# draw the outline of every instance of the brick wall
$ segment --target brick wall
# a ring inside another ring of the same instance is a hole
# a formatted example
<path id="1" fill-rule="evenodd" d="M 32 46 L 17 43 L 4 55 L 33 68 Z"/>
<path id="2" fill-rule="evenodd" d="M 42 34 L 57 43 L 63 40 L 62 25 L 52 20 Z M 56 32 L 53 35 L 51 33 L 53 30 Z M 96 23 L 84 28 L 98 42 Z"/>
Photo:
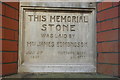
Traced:
<path id="1" fill-rule="evenodd" d="M 119 2 L 101 2 L 97 4 L 97 48 L 98 60 L 97 69 L 98 73 L 99 73 L 115 76 L 120 76 L 120 74 L 118 70 L 119 70 L 120 64 L 119 60 L 118 59 L 120 51 L 119 47 L 120 45 L 118 35 L 119 37 L 118 33 L 119 35 L 120 25 L 118 23 L 120 20 L 120 16 L 119 12 L 120 4 Z"/>
<path id="2" fill-rule="evenodd" d="M 3 47 L 1 48 L 0 49 L 0 56 L 2 53 L 2 61 L 0 61 L 0 63 L 2 66 L 2 71 L 1 75 L 3 75 L 3 76 L 17 73 L 17 69 L 18 67 L 17 65 L 18 61 L 17 63 L 18 59 L 18 30 L 19 18 L 18 20 L 19 16 L 18 18 L 19 12 L 19 3 L 17 2 L 0 2 L 0 5 L 2 9 L 1 8 L 0 15 L 0 19 L 2 22 L 2 24 L 0 24 L 0 32 L 3 32 L 1 33 L 0 34 L 0 47 Z M 2 41 L 2 45 L 1 43 Z"/>

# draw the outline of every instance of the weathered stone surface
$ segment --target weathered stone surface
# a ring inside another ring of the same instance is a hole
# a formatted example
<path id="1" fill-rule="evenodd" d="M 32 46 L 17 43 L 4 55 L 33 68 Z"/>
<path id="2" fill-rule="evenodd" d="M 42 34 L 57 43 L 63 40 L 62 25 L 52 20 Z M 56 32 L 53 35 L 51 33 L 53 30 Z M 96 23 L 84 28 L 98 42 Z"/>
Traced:
<path id="1" fill-rule="evenodd" d="M 53 3 L 40 2 L 36 3 L 29 2 L 27 3 L 21 3 L 21 13 L 23 13 L 19 16 L 21 17 L 20 24 L 21 22 L 20 31 L 20 40 L 19 45 L 20 43 L 19 50 L 19 72 L 89 72 L 96 72 L 96 47 L 95 28 L 95 9 L 94 11 L 95 6 L 91 6 L 94 8 L 89 7 L 89 3 L 65 3 L 64 5 L 61 3 L 56 3 L 60 6 L 53 7 L 52 5 L 56 5 L 53 1 Z M 81 7 L 77 8 L 79 4 L 80 6 Z M 84 8 L 82 5 L 84 4 Z M 68 7 L 69 4 L 69 9 Z"/>
<path id="2" fill-rule="evenodd" d="M 24 10 L 24 12 L 23 17 L 24 15 L 23 21 L 24 23 L 22 27 L 22 53 L 21 57 L 22 61 L 22 67 L 20 71 L 23 72 L 95 72 L 96 70 L 95 62 L 96 62 L 95 48 L 94 25 L 92 19 L 94 18 L 93 15 L 93 10 L 91 9 L 80 9 L 82 10 L 74 9 L 56 9 L 50 8 L 52 9 L 43 9 L 45 10 L 37 9 L 32 9 L 34 10 L 28 9 Z M 58 12 L 55 11 L 57 10 Z"/>

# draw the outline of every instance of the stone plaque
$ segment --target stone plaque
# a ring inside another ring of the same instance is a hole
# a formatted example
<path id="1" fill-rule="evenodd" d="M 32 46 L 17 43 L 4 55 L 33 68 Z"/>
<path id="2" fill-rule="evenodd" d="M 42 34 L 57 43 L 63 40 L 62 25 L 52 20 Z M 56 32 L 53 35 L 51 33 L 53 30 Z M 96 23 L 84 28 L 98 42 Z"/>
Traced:
<path id="1" fill-rule="evenodd" d="M 95 53 L 95 29 L 94 22 L 93 11 L 92 9 L 86 10 L 80 9 L 70 9 L 66 10 L 62 9 L 56 10 L 58 9 L 25 9 L 23 14 L 22 33 L 21 37 L 22 43 L 21 42 L 22 48 L 22 52 L 21 50 L 22 55 L 21 56 L 20 71 L 23 72 L 94 72 L 96 71 L 95 60 L 96 60 Z"/>

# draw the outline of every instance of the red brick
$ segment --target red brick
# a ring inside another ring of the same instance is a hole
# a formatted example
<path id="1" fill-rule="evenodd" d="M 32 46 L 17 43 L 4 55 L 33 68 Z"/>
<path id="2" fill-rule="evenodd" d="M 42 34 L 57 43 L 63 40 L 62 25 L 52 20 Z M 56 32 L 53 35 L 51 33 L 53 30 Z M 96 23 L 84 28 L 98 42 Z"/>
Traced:
<path id="1" fill-rule="evenodd" d="M 119 25 L 120 18 L 119 16 L 118 21 L 118 25 L 120 29 L 120 23 Z"/>
<path id="2" fill-rule="evenodd" d="M 105 14 L 107 14 L 107 12 L 106 11 L 102 11 L 102 12 L 97 13 L 97 20 L 100 21 L 104 20 L 105 16 L 104 18 Z"/>
<path id="3" fill-rule="evenodd" d="M 0 27 L 2 27 L 2 16 L 0 16 Z"/>
<path id="4" fill-rule="evenodd" d="M 104 9 L 112 7 L 112 2 L 102 2 L 102 10 L 104 10 Z"/>
<path id="5" fill-rule="evenodd" d="M 16 11 L 15 14 L 15 19 L 18 20 L 19 20 L 19 11 Z"/>
<path id="6" fill-rule="evenodd" d="M 2 69 L 3 75 L 7 75 L 15 73 L 17 73 L 17 64 L 15 63 L 11 63 L 13 64 L 4 64 L 2 65 Z"/>
<path id="7" fill-rule="evenodd" d="M 118 67 L 118 75 L 120 78 L 120 64 Z"/>
<path id="8" fill-rule="evenodd" d="M 2 28 L 0 28 L 0 39 L 2 39 Z"/>
<path id="9" fill-rule="evenodd" d="M 99 53 L 98 56 L 98 63 L 106 63 L 119 64 L 120 62 L 118 62 L 118 54 L 116 53 Z"/>
<path id="10" fill-rule="evenodd" d="M 118 50 L 120 53 L 120 42 L 118 42 L 119 45 L 118 46 L 119 50 Z M 120 36 L 119 39 L 120 41 Z M 119 32 L 120 34 L 120 31 Z"/>
<path id="11" fill-rule="evenodd" d="M 0 51 L 2 51 L 2 38 L 0 41 Z"/>
<path id="12" fill-rule="evenodd" d="M 2 52 L 0 52 L 0 63 L 2 63 Z"/>
<path id="13" fill-rule="evenodd" d="M 118 2 L 113 2 L 113 6 L 118 6 L 120 3 Z"/>
<path id="14" fill-rule="evenodd" d="M 19 2 L 4 2 L 7 4 L 17 9 L 19 9 Z"/>
<path id="15" fill-rule="evenodd" d="M 118 76 L 119 75 L 118 72 L 118 65 L 114 65 L 106 64 L 98 64 L 97 67 L 98 67 L 97 70 L 98 73 L 106 74 L 109 75 L 107 74 L 114 76 Z"/>
<path id="16" fill-rule="evenodd" d="M 19 35 L 17 31 L 15 31 L 15 40 L 18 40 L 18 35 Z"/>
<path id="17" fill-rule="evenodd" d="M 112 26 L 112 28 L 120 28 L 120 24 L 118 23 L 120 20 L 120 18 L 115 19 L 111 20 L 113 21 Z"/>
<path id="18" fill-rule="evenodd" d="M 118 23 L 118 17 L 117 19 L 109 20 L 111 21 L 106 21 L 101 23 L 101 30 L 99 31 L 109 30 L 107 29 L 112 29 L 119 28 Z"/>
<path id="19" fill-rule="evenodd" d="M 19 25 L 18 21 L 13 20 L 5 17 L 3 17 L 2 22 L 3 23 L 3 27 L 15 30 L 18 30 L 18 23 Z"/>
<path id="20" fill-rule="evenodd" d="M 118 42 L 117 41 L 115 42 L 107 42 L 99 43 L 97 44 L 97 48 L 98 52 L 118 52 Z M 119 45 L 120 45 L 120 44 L 119 43 Z"/>
<path id="21" fill-rule="evenodd" d="M 120 70 L 120 65 L 116 65 L 114 66 L 113 67 L 113 71 L 112 75 L 115 76 L 120 76 L 119 70 L 120 72 L 119 68 Z"/>
<path id="22" fill-rule="evenodd" d="M 15 19 L 19 20 L 19 11 L 16 11 L 15 15 Z"/>
<path id="23" fill-rule="evenodd" d="M 117 18 L 109 21 L 105 21 L 101 23 L 97 23 L 97 25 L 99 25 L 97 28 L 97 32 L 103 31 L 106 30 L 113 29 L 120 28 L 120 26 L 118 22 L 120 18 Z"/>
<path id="24" fill-rule="evenodd" d="M 97 36 L 97 40 L 98 42 L 103 41 L 107 41 L 118 40 L 118 30 L 110 30 L 112 31 L 102 32 L 98 33 Z M 111 33 L 112 33 L 112 34 L 111 35 Z"/>
<path id="25" fill-rule="evenodd" d="M 106 10 L 103 11 L 98 13 L 97 16 L 97 20 L 100 21 L 112 18 L 117 17 L 118 17 L 118 7 L 114 7 L 116 8 L 113 8 Z"/>
<path id="26" fill-rule="evenodd" d="M 118 17 L 118 7 L 113 8 L 108 10 L 108 15 L 106 14 L 107 15 L 107 19 L 110 18 Z"/>
<path id="27" fill-rule="evenodd" d="M 3 52 L 2 55 L 3 56 L 2 59 L 3 57 L 2 61 L 3 63 L 16 62 L 17 62 L 18 56 L 17 52 Z"/>
<path id="28" fill-rule="evenodd" d="M 19 16 L 18 18 L 19 12 L 18 11 L 20 10 L 17 10 L 8 6 L 7 7 L 4 3 L 3 6 L 5 6 L 5 9 L 3 9 L 4 15 L 14 19 L 17 19 L 18 20 Z M 5 2 L 7 3 L 12 5 L 13 4 L 14 4 L 15 7 L 19 7 L 19 5 L 15 3 L 19 3 L 17 2 Z M 11 4 L 11 3 L 12 3 L 12 4 Z"/>
<path id="29" fill-rule="evenodd" d="M 101 31 L 101 23 L 97 23 L 97 32 Z"/>
<path id="30" fill-rule="evenodd" d="M 97 6 L 97 11 L 103 10 L 102 9 L 102 3 L 98 3 Z"/>
<path id="31" fill-rule="evenodd" d="M 2 64 L 0 64 L 0 76 L 2 76 Z"/>
<path id="32" fill-rule="evenodd" d="M 2 14 L 2 3 L 0 3 L 0 14 Z"/>
<path id="33" fill-rule="evenodd" d="M 2 4 L 2 15 L 5 15 L 6 7 L 6 5 Z"/>
<path id="34" fill-rule="evenodd" d="M 97 21 L 101 21 L 102 19 L 102 13 L 100 12 L 98 13 L 97 14 Z"/>
<path id="35" fill-rule="evenodd" d="M 3 40 L 2 45 L 3 52 L 4 51 L 17 51 L 18 49 L 18 45 L 17 47 L 18 42 L 14 41 Z"/>
<path id="36" fill-rule="evenodd" d="M 99 31 L 109 30 L 107 29 L 112 29 L 112 20 L 108 21 L 105 21 L 101 23 L 101 30 Z"/>
<path id="37" fill-rule="evenodd" d="M 15 40 L 15 31 L 6 29 L 2 29 L 3 32 L 1 33 L 3 33 L 2 38 L 5 39 Z"/>
<path id="38" fill-rule="evenodd" d="M 107 64 L 98 64 L 97 66 L 98 70 L 97 68 L 98 72 L 98 73 L 107 74 L 112 74 L 112 66 Z"/>
<path id="39" fill-rule="evenodd" d="M 5 15 L 5 16 L 15 19 L 17 17 L 15 15 L 17 14 L 15 14 L 17 10 L 14 9 L 8 6 L 6 6 Z"/>

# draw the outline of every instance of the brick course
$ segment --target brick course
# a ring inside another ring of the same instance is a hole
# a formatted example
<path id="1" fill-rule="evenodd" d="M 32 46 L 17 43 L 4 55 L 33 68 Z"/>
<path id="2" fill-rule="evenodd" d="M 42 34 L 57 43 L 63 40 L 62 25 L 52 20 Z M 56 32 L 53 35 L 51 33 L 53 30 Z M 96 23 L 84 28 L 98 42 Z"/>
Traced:
<path id="1" fill-rule="evenodd" d="M 105 41 L 119 40 L 118 39 L 118 31 L 120 30 L 112 30 L 108 31 L 110 30 L 107 31 L 98 33 L 97 36 L 99 36 L 97 39 L 98 42 Z M 112 33 L 112 34 L 111 35 L 111 33 Z M 112 37 L 111 38 L 111 36 L 112 36 Z"/>
<path id="2" fill-rule="evenodd" d="M 9 75 L 17 73 L 17 67 L 18 67 L 17 63 L 5 63 L 7 64 L 3 64 L 2 67 L 2 74 L 3 76 L 8 75 Z"/>
<path id="3" fill-rule="evenodd" d="M 18 57 L 18 56 L 17 52 L 3 52 L 2 55 L 2 59 L 3 57 L 2 62 L 4 63 L 17 62 L 18 60 L 17 61 Z"/>
<path id="4" fill-rule="evenodd" d="M 98 64 L 97 67 L 98 70 L 97 70 L 99 73 L 101 73 L 101 74 L 107 74 L 107 75 L 111 75 L 111 76 L 120 76 L 119 72 L 118 71 L 119 68 L 118 68 L 118 65 L 114 65 L 114 64 Z M 120 67 L 120 66 L 119 67 Z"/>

